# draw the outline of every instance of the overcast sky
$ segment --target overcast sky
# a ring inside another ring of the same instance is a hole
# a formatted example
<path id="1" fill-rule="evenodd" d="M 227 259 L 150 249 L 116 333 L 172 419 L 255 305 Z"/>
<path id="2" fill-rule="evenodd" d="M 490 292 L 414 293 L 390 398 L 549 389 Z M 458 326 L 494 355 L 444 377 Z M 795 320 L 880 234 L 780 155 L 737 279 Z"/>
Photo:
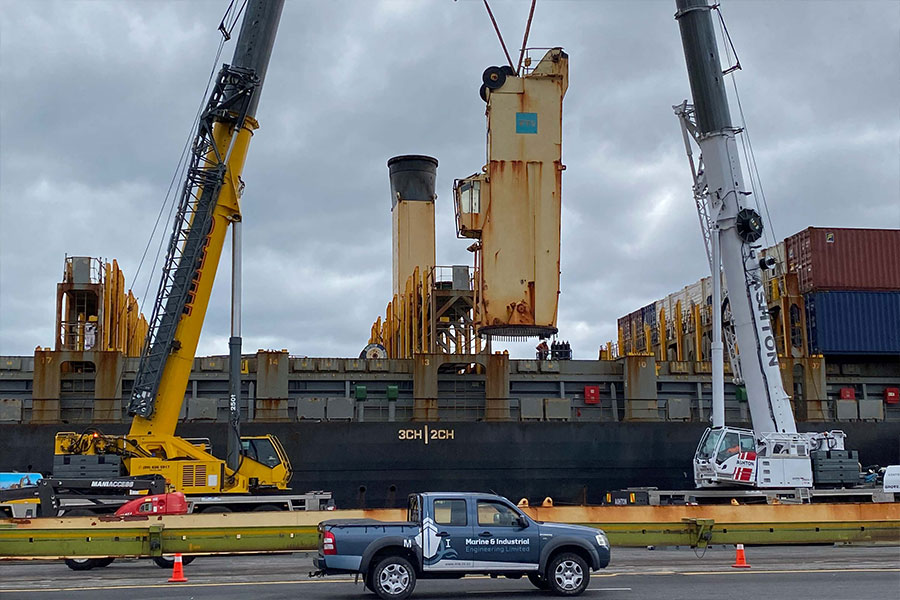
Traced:
<path id="1" fill-rule="evenodd" d="M 468 242 L 456 239 L 451 200 L 452 179 L 476 172 L 484 162 L 484 105 L 478 95 L 482 69 L 505 61 L 481 1 L 287 1 L 258 113 L 261 128 L 254 136 L 244 174 L 244 350 L 288 348 L 293 355 L 356 357 L 391 295 L 391 221 L 387 158 L 416 152 L 438 157 L 437 264 L 469 264 Z M 118 258 L 130 285 L 202 96 L 218 42 L 217 27 L 227 0 L 163 2 L 0 0 L 0 354 L 31 354 L 36 345 L 53 346 L 56 283 L 60 280 L 65 254 Z M 596 358 L 599 346 L 615 337 L 615 319 L 707 275 L 680 129 L 670 107 L 690 95 L 673 1 L 538 1 L 529 46 L 564 46 L 570 57 L 569 89 L 564 102 L 562 268 L 559 336 L 572 342 L 576 358 Z M 724 1 L 723 11 L 743 68 L 737 82 L 778 240 L 809 226 L 900 227 L 900 1 Z M 213 294 L 198 354 L 226 354 L 229 328 L 229 280 L 226 253 Z M 519 48 L 530 2 L 491 0 L 508 46 Z M 533 343 L 512 348 L 513 356 L 533 356 Z M 149 271 L 145 265 L 135 289 L 143 297 Z M 222 55 L 231 58 L 233 40 Z"/>

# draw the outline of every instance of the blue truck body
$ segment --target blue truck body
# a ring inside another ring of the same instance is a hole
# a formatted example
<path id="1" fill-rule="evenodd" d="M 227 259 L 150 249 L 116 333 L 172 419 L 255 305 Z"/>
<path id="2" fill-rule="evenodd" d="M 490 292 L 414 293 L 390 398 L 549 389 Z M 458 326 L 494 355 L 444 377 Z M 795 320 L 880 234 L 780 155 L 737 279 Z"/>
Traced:
<path id="1" fill-rule="evenodd" d="M 586 588 L 590 572 L 608 566 L 611 551 L 605 535 L 601 530 L 584 526 L 539 522 L 532 519 L 507 499 L 492 494 L 435 492 L 410 495 L 407 522 L 385 522 L 369 519 L 329 520 L 319 523 L 319 553 L 314 561 L 321 574 L 357 573 L 362 575 L 367 586 L 383 598 L 405 598 L 403 593 L 382 593 L 377 584 L 387 577 L 378 569 L 381 563 L 392 556 L 403 558 L 412 570 L 413 587 L 415 578 L 459 577 L 468 574 L 486 574 L 519 577 L 525 575 L 538 587 L 566 595 L 576 595 Z"/>

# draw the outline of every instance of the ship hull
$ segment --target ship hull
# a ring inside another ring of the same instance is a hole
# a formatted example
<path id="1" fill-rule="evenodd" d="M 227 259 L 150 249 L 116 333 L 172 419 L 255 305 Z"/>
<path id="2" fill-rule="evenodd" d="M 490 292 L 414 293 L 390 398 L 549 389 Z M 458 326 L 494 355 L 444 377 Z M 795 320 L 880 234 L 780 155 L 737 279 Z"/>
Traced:
<path id="1" fill-rule="evenodd" d="M 407 494 L 418 491 L 492 491 L 515 500 L 525 498 L 537 503 L 550 496 L 556 504 L 601 504 L 607 491 L 631 487 L 653 486 L 662 489 L 691 489 L 691 458 L 705 426 L 697 423 L 605 423 L 561 422 L 519 423 L 448 422 L 432 423 L 279 422 L 243 424 L 243 435 L 274 434 L 283 442 L 295 470 L 291 485 L 295 491 L 330 490 L 340 508 L 375 508 L 404 506 Z M 50 472 L 52 465 L 54 434 L 70 425 L 0 425 L 0 464 L 4 470 Z M 858 450 L 864 466 L 874 464 L 900 464 L 900 422 L 802 423 L 803 431 L 841 429 L 848 434 L 848 447 Z M 210 438 L 216 455 L 224 454 L 226 425 L 213 423 L 188 423 L 179 425 L 178 435 Z M 110 434 L 125 434 L 128 425 L 118 424 L 90 425 Z"/>

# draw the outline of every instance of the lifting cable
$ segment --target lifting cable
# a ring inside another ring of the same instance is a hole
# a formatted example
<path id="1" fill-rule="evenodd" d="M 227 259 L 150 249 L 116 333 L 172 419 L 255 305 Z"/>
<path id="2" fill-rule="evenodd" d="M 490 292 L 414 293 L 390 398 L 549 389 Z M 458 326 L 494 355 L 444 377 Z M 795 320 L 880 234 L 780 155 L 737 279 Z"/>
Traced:
<path id="1" fill-rule="evenodd" d="M 230 39 L 235 26 L 246 5 L 248 0 L 241 0 L 239 6 L 235 9 L 236 0 L 231 0 L 217 28 L 221 35 L 204 92 L 191 124 L 189 132 L 156 219 L 132 281 L 129 291 L 133 291 L 150 248 L 159 229 L 163 214 L 167 213 L 167 222 L 171 222 L 176 203 L 174 194 L 175 184 L 184 180 L 188 163 L 186 159 L 192 142 L 195 137 L 199 122 L 216 75 L 224 45 Z M 147 284 L 138 306 L 138 313 L 142 315 L 145 302 L 149 296 L 150 287 L 153 282 L 153 275 L 161 258 L 166 237 L 161 234 L 151 270 L 147 277 Z M 151 454 L 132 440 L 128 440 L 134 448 L 134 452 L 147 456 Z M 141 352 L 148 350 L 153 330 L 149 329 Z M 117 377 L 121 379 L 127 361 L 122 360 Z"/>
<path id="2" fill-rule="evenodd" d="M 171 222 L 176 203 L 174 194 L 175 184 L 183 181 L 188 163 L 186 159 L 191 144 L 195 136 L 197 128 L 215 78 L 224 45 L 230 38 L 236 24 L 246 5 L 248 0 L 241 0 L 239 7 L 235 11 L 235 0 L 231 0 L 217 29 L 221 34 L 205 89 L 198 108 L 193 118 L 189 132 L 156 219 L 128 291 L 133 292 L 148 253 L 159 228 L 164 212 L 167 216 L 167 222 Z M 148 275 L 144 294 L 139 296 L 138 315 L 142 314 L 153 282 L 153 275 L 161 258 L 166 237 L 161 233 L 152 266 Z M 142 354 L 147 349 L 152 333 L 151 328 L 143 342 Z M 121 379 L 127 361 L 122 360 L 117 378 Z M 146 453 L 142 448 L 136 447 L 140 451 Z"/>
<path id="3" fill-rule="evenodd" d="M 217 29 L 221 35 L 207 82 L 200 104 L 192 121 L 189 132 L 169 185 L 133 279 L 133 283 L 129 290 L 133 290 L 137 281 L 147 255 L 159 228 L 162 218 L 168 205 L 167 220 L 171 221 L 175 206 L 175 197 L 173 193 L 175 184 L 183 180 L 187 164 L 186 159 L 190 145 L 195 136 L 200 117 L 208 99 L 209 92 L 215 77 L 224 45 L 230 39 L 234 28 L 248 1 L 242 0 L 235 10 L 235 0 L 231 1 Z M 143 312 L 144 305 L 149 295 L 150 287 L 153 281 L 152 273 L 156 271 L 166 238 L 161 234 L 150 274 L 147 278 L 147 284 L 139 305 L 139 313 Z"/>
<path id="4" fill-rule="evenodd" d="M 521 69 L 529 35 L 533 17 L 536 3 L 536 0 L 532 0 L 531 6 L 527 22 L 519 57 L 518 64 L 516 68 L 516 75 L 521 77 Z"/>
<path id="5" fill-rule="evenodd" d="M 511 69 L 515 69 L 515 67 L 507 49 L 507 47 L 504 41 L 498 25 L 489 5 L 487 0 L 483 0 L 484 4 L 486 8 L 491 21 L 496 32 L 509 65 Z"/>
<path id="6" fill-rule="evenodd" d="M 784 275 L 785 258 L 778 249 L 777 244 L 778 240 L 768 207 L 760 175 L 744 113 L 734 72 L 742 69 L 738 56 L 726 24 L 719 3 L 711 7 L 717 12 L 723 39 L 726 43 L 725 50 L 730 66 L 723 71 L 723 75 L 730 75 L 741 122 L 740 135 L 744 158 L 748 168 L 748 175 L 756 206 L 768 224 L 766 238 L 770 240 L 776 251 L 778 267 L 776 273 Z"/>

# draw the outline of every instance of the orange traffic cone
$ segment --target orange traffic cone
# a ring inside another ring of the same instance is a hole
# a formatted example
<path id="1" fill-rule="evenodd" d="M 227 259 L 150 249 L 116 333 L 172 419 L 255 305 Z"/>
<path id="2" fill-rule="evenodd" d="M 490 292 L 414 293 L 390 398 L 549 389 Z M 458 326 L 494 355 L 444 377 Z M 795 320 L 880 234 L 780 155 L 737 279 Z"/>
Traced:
<path id="1" fill-rule="evenodd" d="M 173 571 L 171 578 L 168 579 L 168 582 L 187 582 L 188 580 L 184 575 L 182 557 L 181 553 L 176 553 L 174 558 Z"/>
<path id="2" fill-rule="evenodd" d="M 736 562 L 731 566 L 734 568 L 751 568 L 751 565 L 748 564 L 745 557 L 745 552 L 743 544 L 737 544 L 736 555 Z"/>

